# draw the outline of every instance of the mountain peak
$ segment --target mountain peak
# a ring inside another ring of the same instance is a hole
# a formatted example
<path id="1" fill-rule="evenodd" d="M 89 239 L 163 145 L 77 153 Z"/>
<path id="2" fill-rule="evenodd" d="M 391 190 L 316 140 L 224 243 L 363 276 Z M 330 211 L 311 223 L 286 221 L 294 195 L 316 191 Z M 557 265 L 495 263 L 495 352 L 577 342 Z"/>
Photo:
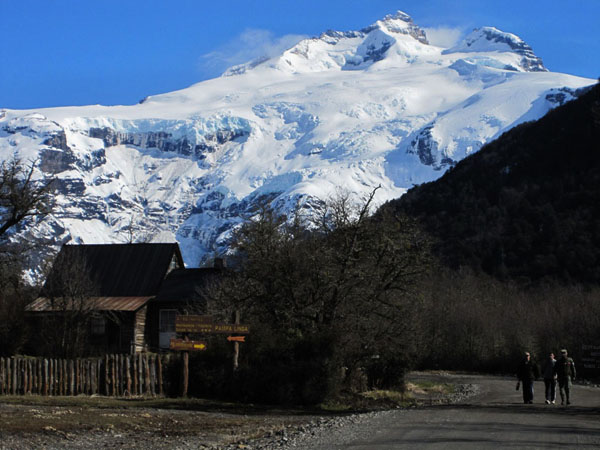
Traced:
<path id="1" fill-rule="evenodd" d="M 402 11 L 398 11 L 394 14 L 388 15 L 369 26 L 357 31 L 342 31 L 329 30 L 316 37 L 302 40 L 279 56 L 271 59 L 258 59 L 252 62 L 230 68 L 225 72 L 223 76 L 239 75 L 258 66 L 275 68 L 281 71 L 289 73 L 321 72 L 332 70 L 359 70 L 366 69 L 375 63 L 387 58 L 389 54 L 398 55 L 400 60 L 404 62 L 416 60 L 421 54 L 429 52 L 429 44 L 424 30 L 415 25 L 411 17 Z"/>
<path id="2" fill-rule="evenodd" d="M 363 33 L 367 34 L 376 29 L 379 29 L 385 32 L 392 33 L 397 33 L 409 35 L 411 36 L 420 42 L 427 45 L 429 44 L 424 30 L 417 26 L 409 15 L 401 11 L 398 11 L 394 14 L 386 15 L 383 19 L 379 20 L 370 26 L 362 30 Z"/>
<path id="3" fill-rule="evenodd" d="M 529 72 L 547 71 L 541 58 L 536 55 L 528 44 L 515 34 L 504 32 L 494 27 L 487 26 L 474 29 L 463 41 L 456 46 L 445 51 L 444 54 L 455 53 L 486 52 L 514 53 L 522 57 L 519 63 L 519 69 Z"/>

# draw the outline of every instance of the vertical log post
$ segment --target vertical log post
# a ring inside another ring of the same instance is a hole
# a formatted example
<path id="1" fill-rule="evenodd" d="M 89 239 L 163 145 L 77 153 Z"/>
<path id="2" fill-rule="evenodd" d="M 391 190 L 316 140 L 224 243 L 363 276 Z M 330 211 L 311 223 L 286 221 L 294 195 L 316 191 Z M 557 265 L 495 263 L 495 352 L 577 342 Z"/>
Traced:
<path id="1" fill-rule="evenodd" d="M 28 394 L 33 394 L 33 381 L 35 377 L 34 368 L 35 370 L 34 361 L 36 360 L 28 360 L 29 374 Z"/>
<path id="2" fill-rule="evenodd" d="M 75 360 L 75 395 L 79 395 L 81 392 L 81 361 L 79 358 Z"/>
<path id="3" fill-rule="evenodd" d="M 30 375 L 29 379 L 28 392 L 29 394 L 33 394 L 35 392 L 36 374 L 36 365 L 35 367 L 36 360 L 34 359 L 29 361 L 29 367 Z"/>
<path id="4" fill-rule="evenodd" d="M 115 354 L 111 355 L 111 370 L 112 378 L 111 376 L 112 384 L 112 394 L 113 396 L 117 396 L 116 375 L 116 359 Z"/>
<path id="5" fill-rule="evenodd" d="M 16 369 L 16 376 L 15 380 L 16 390 L 16 394 L 20 394 L 19 393 L 22 382 L 21 365 L 21 358 L 17 357 L 15 357 Z"/>
<path id="6" fill-rule="evenodd" d="M 187 397 L 188 390 L 189 376 L 189 352 L 184 350 L 183 355 L 183 372 L 182 393 L 182 397 Z"/>
<path id="7" fill-rule="evenodd" d="M 145 391 L 146 395 L 150 393 L 150 380 L 149 359 L 149 355 L 147 354 L 145 355 L 144 356 L 144 367 L 145 387 Z"/>
<path id="8" fill-rule="evenodd" d="M 121 364 L 121 355 L 117 354 L 115 356 L 115 363 L 116 385 L 116 391 L 117 395 L 121 395 Z"/>
<path id="9" fill-rule="evenodd" d="M 238 370 L 239 364 L 239 360 L 240 344 L 238 341 L 234 341 L 233 366 L 233 370 L 234 372 Z M 234 324 L 239 325 L 240 323 L 240 310 L 235 310 L 233 320 Z"/>
<path id="10" fill-rule="evenodd" d="M 65 395 L 69 396 L 69 377 L 70 373 L 69 368 L 69 360 L 64 358 L 63 363 L 63 371 L 64 375 L 63 384 L 63 388 Z"/>
<path id="11" fill-rule="evenodd" d="M 55 378 L 56 360 L 52 358 L 51 360 L 50 358 L 50 395 L 53 396 L 55 395 L 55 386 L 56 388 L 55 382 Z"/>
<path id="12" fill-rule="evenodd" d="M 63 395 L 63 376 L 62 363 L 62 359 L 58 359 L 57 362 L 57 385 L 58 383 L 57 390 L 57 395 Z"/>
<path id="13" fill-rule="evenodd" d="M 0 357 L 0 395 L 4 395 L 5 393 L 5 388 L 4 384 L 5 380 L 5 364 L 4 357 Z"/>
<path id="14" fill-rule="evenodd" d="M 133 369 L 132 367 L 133 389 L 133 394 L 135 395 L 139 394 L 137 389 L 138 385 L 137 378 L 138 380 L 137 371 L 137 359 L 135 353 L 132 357 L 132 363 Z"/>
<path id="15" fill-rule="evenodd" d="M 96 385 L 97 387 L 96 378 L 96 360 L 91 360 L 90 363 L 90 372 L 91 370 L 90 378 L 91 376 L 90 383 L 90 395 L 94 395 L 96 392 Z"/>
<path id="16" fill-rule="evenodd" d="M 13 374 L 12 379 L 12 395 L 16 395 L 18 383 L 18 379 L 17 376 L 18 372 L 17 370 L 18 362 L 16 358 L 12 357 L 12 369 Z"/>
<path id="17" fill-rule="evenodd" d="M 138 353 L 138 376 L 139 390 L 139 394 L 142 395 L 143 393 L 143 357 L 142 353 Z"/>
<path id="18" fill-rule="evenodd" d="M 150 371 L 151 389 L 151 393 L 154 398 L 156 395 L 156 356 L 152 356 L 150 359 Z"/>
<path id="19" fill-rule="evenodd" d="M 104 377 L 105 395 L 108 396 L 110 395 L 110 389 L 109 368 L 109 356 L 105 354 L 104 363 Z"/>
<path id="20" fill-rule="evenodd" d="M 126 387 L 127 395 L 131 397 L 132 390 L 131 375 L 130 358 L 128 354 L 125 358 L 126 381 Z"/>
<path id="21" fill-rule="evenodd" d="M 49 391 L 49 387 L 48 372 L 49 366 L 48 359 L 44 358 L 43 363 L 43 379 L 44 377 L 43 392 L 44 396 L 47 396 Z"/>
<path id="22" fill-rule="evenodd" d="M 40 358 L 36 361 L 37 371 L 37 394 L 42 395 L 43 393 L 43 360 L 44 359 Z"/>
<path id="23" fill-rule="evenodd" d="M 23 393 L 24 395 L 28 393 L 29 383 L 29 360 L 25 359 L 23 361 Z"/>
<path id="24" fill-rule="evenodd" d="M 164 394 L 163 380 L 161 355 L 158 355 L 157 360 L 158 381 L 159 390 L 159 394 L 161 397 L 165 395 Z"/>
<path id="25" fill-rule="evenodd" d="M 6 357 L 6 393 L 8 396 L 11 392 L 11 384 L 12 374 L 11 365 L 11 361 L 10 357 Z"/>
<path id="26" fill-rule="evenodd" d="M 75 395 L 75 369 L 74 360 L 70 359 L 72 360 L 69 360 L 69 393 L 71 396 Z"/>

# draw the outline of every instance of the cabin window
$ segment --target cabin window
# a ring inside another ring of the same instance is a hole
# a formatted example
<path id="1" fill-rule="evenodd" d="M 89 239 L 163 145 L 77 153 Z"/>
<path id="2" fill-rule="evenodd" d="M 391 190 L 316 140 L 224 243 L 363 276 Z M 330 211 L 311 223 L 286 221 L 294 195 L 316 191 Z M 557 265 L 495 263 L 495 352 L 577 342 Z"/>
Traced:
<path id="1" fill-rule="evenodd" d="M 159 315 L 159 347 L 163 349 L 168 349 L 170 344 L 170 340 L 176 337 L 175 326 L 175 321 L 178 311 L 173 309 L 167 310 L 160 310 Z"/>
<path id="2" fill-rule="evenodd" d="M 106 330 L 106 322 L 104 317 L 102 316 L 96 316 L 91 318 L 91 333 L 93 336 L 97 336 L 104 335 Z"/>
<path id="3" fill-rule="evenodd" d="M 160 310 L 159 323 L 159 332 L 175 332 L 175 323 L 177 312 L 177 310 L 172 310 Z"/>

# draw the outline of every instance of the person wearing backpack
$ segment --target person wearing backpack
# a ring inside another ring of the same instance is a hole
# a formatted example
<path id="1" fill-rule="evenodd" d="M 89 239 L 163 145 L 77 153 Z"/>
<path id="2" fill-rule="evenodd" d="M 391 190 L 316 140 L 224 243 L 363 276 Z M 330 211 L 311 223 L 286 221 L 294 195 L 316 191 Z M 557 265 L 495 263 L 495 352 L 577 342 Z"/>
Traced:
<path id="1" fill-rule="evenodd" d="M 555 372 L 558 381 L 561 399 L 561 405 L 570 405 L 571 402 L 570 393 L 572 382 L 576 377 L 576 371 L 574 362 L 572 358 L 568 357 L 568 353 L 566 349 L 561 349 L 561 356 L 557 361 L 555 365 Z"/>

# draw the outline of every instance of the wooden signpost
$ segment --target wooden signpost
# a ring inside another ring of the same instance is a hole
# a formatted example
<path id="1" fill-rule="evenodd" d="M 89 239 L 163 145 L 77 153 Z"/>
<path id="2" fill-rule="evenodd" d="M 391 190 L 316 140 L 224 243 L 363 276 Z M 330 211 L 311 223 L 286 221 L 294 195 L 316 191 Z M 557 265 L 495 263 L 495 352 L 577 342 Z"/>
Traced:
<path id="1" fill-rule="evenodd" d="M 247 334 L 251 333 L 248 325 L 219 323 L 212 322 L 212 316 L 186 316 L 176 315 L 175 330 L 178 333 L 188 333 L 211 334 Z"/>
<path id="2" fill-rule="evenodd" d="M 187 333 L 200 334 L 229 334 L 227 340 L 234 343 L 233 367 L 235 371 L 238 367 L 239 351 L 239 342 L 245 342 L 245 335 L 250 334 L 250 329 L 248 325 L 240 324 L 240 313 L 236 311 L 232 324 L 222 323 L 214 323 L 212 316 L 204 315 L 177 315 L 175 321 L 175 329 L 176 333 L 189 334 Z M 201 351 L 206 350 L 207 346 L 206 341 L 199 341 L 189 340 L 186 335 L 186 339 L 171 339 L 169 349 L 183 351 L 183 373 L 182 396 L 187 396 L 189 373 L 189 351 Z M 232 336 L 237 334 L 243 336 Z"/>

